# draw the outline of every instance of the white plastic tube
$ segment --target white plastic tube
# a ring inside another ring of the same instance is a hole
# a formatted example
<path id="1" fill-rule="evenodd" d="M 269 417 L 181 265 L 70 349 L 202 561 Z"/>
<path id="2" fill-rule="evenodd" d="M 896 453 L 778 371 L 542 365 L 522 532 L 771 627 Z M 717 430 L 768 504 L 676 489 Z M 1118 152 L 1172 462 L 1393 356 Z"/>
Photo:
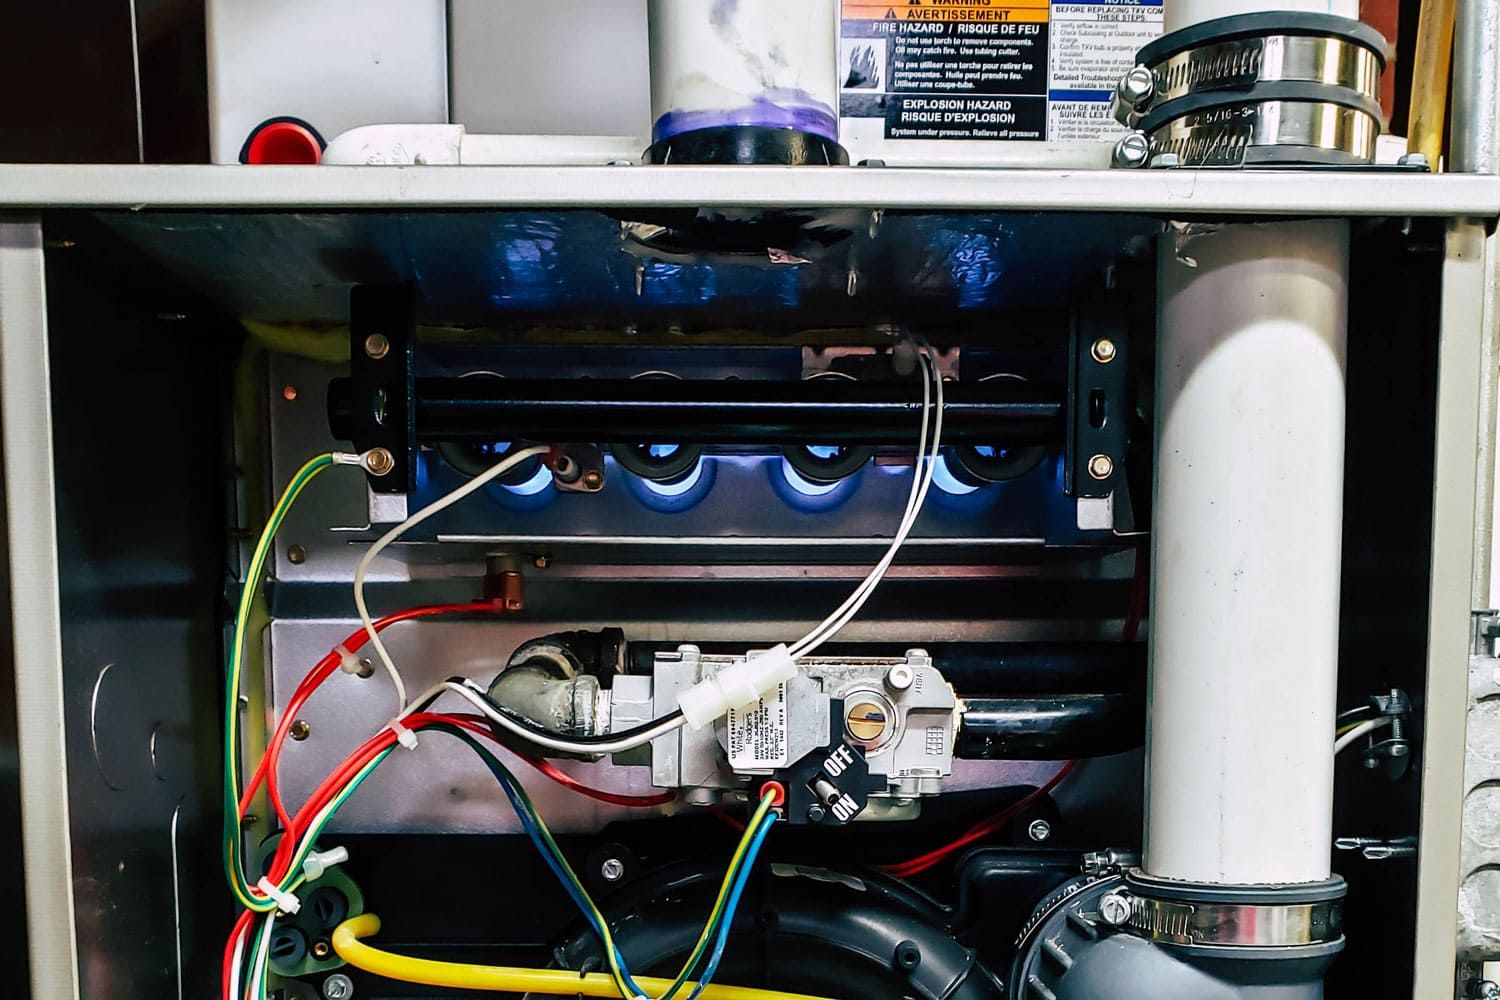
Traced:
<path id="1" fill-rule="evenodd" d="M 1165 31 L 1171 32 L 1217 18 L 1249 13 L 1258 13 L 1268 10 L 1312 12 L 1333 14 L 1357 20 L 1359 16 L 1359 0 L 1277 0 L 1270 4 L 1263 0 L 1167 0 L 1165 7 Z"/>
<path id="2" fill-rule="evenodd" d="M 1346 222 L 1322 221 L 1263 225 L 1235 224 L 1193 236 L 1169 233 L 1161 239 L 1157 388 L 1157 471 L 1154 538 L 1147 816 L 1144 868 L 1152 876 L 1198 883 L 1269 884 L 1315 882 L 1329 877 L 1332 833 L 1332 775 L 1342 518 L 1348 234 Z"/>
<path id="3" fill-rule="evenodd" d="M 649 0 L 653 141 L 657 142 L 685 132 L 706 128 L 745 125 L 795 129 L 837 142 L 839 96 L 837 70 L 839 7 L 837 0 Z"/>

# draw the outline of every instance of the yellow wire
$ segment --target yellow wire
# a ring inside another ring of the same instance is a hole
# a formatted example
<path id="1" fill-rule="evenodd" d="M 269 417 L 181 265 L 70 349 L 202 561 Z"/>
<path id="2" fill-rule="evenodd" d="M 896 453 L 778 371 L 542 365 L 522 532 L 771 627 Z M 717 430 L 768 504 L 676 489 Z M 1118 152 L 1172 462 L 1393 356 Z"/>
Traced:
<path id="1" fill-rule="evenodd" d="M 377 934 L 381 925 L 379 917 L 370 912 L 347 919 L 335 929 L 331 941 L 335 953 L 351 966 L 370 973 L 401 982 L 454 989 L 493 992 L 531 993 L 561 997 L 619 998 L 614 979 L 602 973 L 582 974 L 566 970 L 550 970 L 444 962 L 399 955 L 364 944 L 361 939 Z M 708 985 L 701 994 L 702 1000 L 830 1000 L 826 998 L 743 987 Z M 638 985 L 654 992 L 668 990 L 672 980 L 637 976 Z"/>

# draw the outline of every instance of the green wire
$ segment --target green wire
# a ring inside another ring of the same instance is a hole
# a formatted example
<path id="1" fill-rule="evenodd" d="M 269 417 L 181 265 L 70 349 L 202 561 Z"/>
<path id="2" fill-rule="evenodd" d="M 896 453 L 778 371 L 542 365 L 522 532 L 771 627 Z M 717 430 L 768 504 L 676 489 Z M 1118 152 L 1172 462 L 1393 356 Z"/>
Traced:
<path id="1" fill-rule="evenodd" d="M 238 701 L 243 669 L 245 636 L 251 611 L 260 591 L 266 564 L 280 526 L 293 503 L 311 480 L 335 463 L 331 453 L 316 456 L 305 463 L 294 476 L 275 504 L 253 552 L 239 599 L 229 657 L 225 707 L 224 778 L 224 858 L 226 874 L 231 889 L 241 904 L 251 910 L 263 913 L 275 908 L 274 900 L 261 900 L 252 896 L 241 853 L 241 828 L 238 816 L 238 799 L 240 795 Z"/>
<path id="2" fill-rule="evenodd" d="M 519 781 L 493 754 L 460 728 L 439 724 L 433 727 L 457 736 L 479 755 L 495 777 L 513 789 L 559 867 L 566 875 L 586 908 L 585 915 L 592 920 L 602 940 L 612 976 L 623 998 L 634 998 L 641 994 L 629 985 L 627 973 L 619 966 L 619 954 L 610 932 L 608 923 L 569 863 Z M 708 951 L 718 924 L 722 920 L 735 879 L 758 829 L 766 821 L 773 807 L 771 797 L 762 799 L 732 857 L 718 895 L 700 937 L 674 982 L 658 1000 L 673 1000 L 690 979 L 692 973 Z"/>

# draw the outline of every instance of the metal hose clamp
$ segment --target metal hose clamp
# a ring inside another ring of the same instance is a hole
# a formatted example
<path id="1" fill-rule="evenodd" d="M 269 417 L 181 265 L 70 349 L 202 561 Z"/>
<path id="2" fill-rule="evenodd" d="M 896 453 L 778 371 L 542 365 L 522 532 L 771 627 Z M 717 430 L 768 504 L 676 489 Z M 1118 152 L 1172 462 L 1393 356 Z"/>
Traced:
<path id="1" fill-rule="evenodd" d="M 1118 929 L 1155 942 L 1188 946 L 1284 948 L 1330 944 L 1342 940 L 1342 899 L 1345 891 L 1341 878 L 1308 886 L 1265 887 L 1257 892 L 1234 887 L 1173 885 L 1148 879 L 1136 871 L 1128 876 L 1125 884 L 1100 898 L 1099 917 Z"/>
<path id="2" fill-rule="evenodd" d="M 1140 50 L 1137 65 L 1119 80 L 1113 103 L 1115 118 L 1135 131 L 1120 140 L 1115 153 L 1116 166 L 1240 166 L 1309 163 L 1353 164 L 1371 162 L 1382 126 L 1378 92 L 1388 44 L 1378 32 L 1359 22 L 1331 15 L 1300 12 L 1269 12 L 1216 19 L 1167 35 Z"/>

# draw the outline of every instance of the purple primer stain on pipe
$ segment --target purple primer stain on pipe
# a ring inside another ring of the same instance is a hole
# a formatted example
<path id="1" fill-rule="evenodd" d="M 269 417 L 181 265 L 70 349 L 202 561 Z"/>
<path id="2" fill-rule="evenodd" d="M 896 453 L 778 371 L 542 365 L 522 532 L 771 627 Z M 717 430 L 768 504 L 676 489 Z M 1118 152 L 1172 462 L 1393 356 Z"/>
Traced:
<path id="1" fill-rule="evenodd" d="M 674 110 L 661 115 L 653 126 L 653 142 L 660 142 L 678 135 L 707 128 L 753 126 L 794 130 L 815 135 L 834 142 L 838 142 L 838 121 L 832 109 L 803 90 L 769 90 L 746 105 L 731 109 Z"/>

